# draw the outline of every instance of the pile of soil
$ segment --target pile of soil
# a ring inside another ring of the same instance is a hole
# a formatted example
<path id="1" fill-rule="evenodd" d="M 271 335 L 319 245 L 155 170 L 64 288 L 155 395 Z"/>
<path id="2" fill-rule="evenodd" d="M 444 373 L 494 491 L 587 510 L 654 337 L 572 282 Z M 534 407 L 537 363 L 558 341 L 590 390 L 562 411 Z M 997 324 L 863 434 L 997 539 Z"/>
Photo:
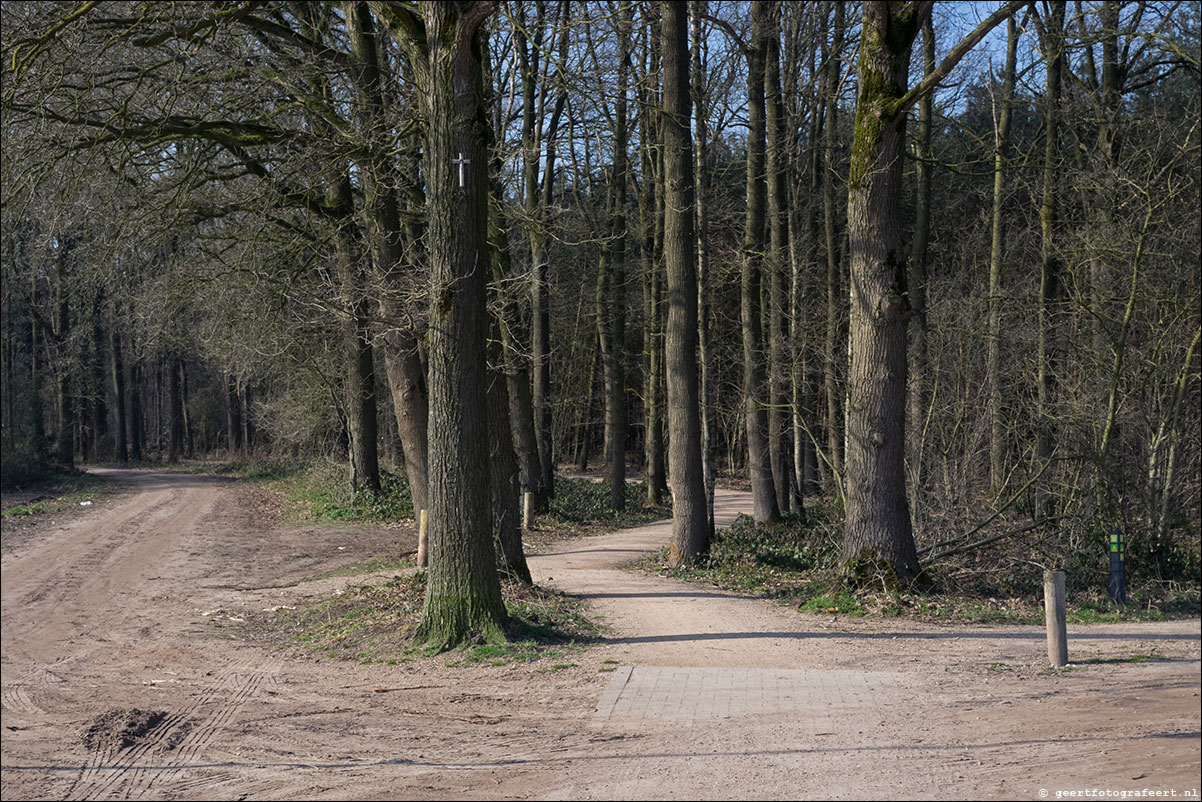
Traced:
<path id="1" fill-rule="evenodd" d="M 134 708 L 127 709 L 113 708 L 96 717 L 80 736 L 80 741 L 90 749 L 97 750 L 115 749 L 119 750 L 128 748 L 143 741 L 147 735 L 166 719 L 167 715 L 166 711 L 151 711 Z"/>

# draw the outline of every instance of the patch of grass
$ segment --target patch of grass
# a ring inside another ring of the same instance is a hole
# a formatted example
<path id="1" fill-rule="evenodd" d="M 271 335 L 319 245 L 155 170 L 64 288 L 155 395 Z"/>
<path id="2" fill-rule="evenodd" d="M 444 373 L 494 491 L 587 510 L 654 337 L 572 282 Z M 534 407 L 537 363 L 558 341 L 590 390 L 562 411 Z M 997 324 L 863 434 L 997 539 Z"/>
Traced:
<path id="1" fill-rule="evenodd" d="M 802 612 L 815 613 L 836 613 L 845 614 L 855 617 L 863 616 L 865 612 L 858 599 L 848 591 L 844 590 L 834 596 L 816 596 L 798 607 Z"/>
<path id="2" fill-rule="evenodd" d="M 345 466 L 331 463 L 308 463 L 289 460 L 268 460 L 240 465 L 232 465 L 219 470 L 264 484 L 268 488 L 281 493 L 288 508 L 288 519 L 302 521 L 388 522 L 412 518 L 414 513 L 412 499 L 405 475 L 381 471 L 381 490 L 352 492 L 346 479 Z"/>
<path id="3" fill-rule="evenodd" d="M 384 584 L 352 586 L 299 610 L 282 610 L 256 616 L 249 627 L 254 634 L 284 647 L 364 664 L 394 665 L 437 654 L 437 650 L 415 645 L 411 640 L 420 620 L 425 592 L 426 572 L 419 572 L 406 577 L 395 577 Z M 504 582 L 503 591 L 508 617 L 505 628 L 509 640 L 503 643 L 471 644 L 456 650 L 455 665 L 498 665 L 556 659 L 578 651 L 598 634 L 600 628 L 584 616 L 583 602 L 560 593 L 515 582 Z"/>

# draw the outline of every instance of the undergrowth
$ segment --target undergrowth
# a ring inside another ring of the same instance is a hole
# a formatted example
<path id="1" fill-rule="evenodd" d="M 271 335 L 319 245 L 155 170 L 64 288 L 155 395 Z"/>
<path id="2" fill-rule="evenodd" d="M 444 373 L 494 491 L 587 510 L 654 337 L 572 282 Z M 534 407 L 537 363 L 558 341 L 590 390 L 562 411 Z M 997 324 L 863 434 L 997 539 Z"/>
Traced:
<path id="1" fill-rule="evenodd" d="M 626 484 L 626 509 L 619 512 L 610 508 L 610 489 L 607 482 L 596 482 L 581 478 L 558 478 L 555 487 L 555 497 L 549 501 L 546 511 L 535 516 L 534 531 L 527 534 L 526 541 L 538 547 L 562 538 L 598 535 L 616 529 L 631 528 L 671 516 L 670 500 L 666 499 L 662 505 L 650 505 L 646 503 L 646 486 L 643 482 Z"/>
<path id="2" fill-rule="evenodd" d="M 222 475 L 233 475 L 262 484 L 282 495 L 287 507 L 287 519 L 302 521 L 335 520 L 349 522 L 387 522 L 410 519 L 414 516 L 413 503 L 405 474 L 380 470 L 381 488 L 379 492 L 364 490 L 355 492 L 350 489 L 344 464 L 322 461 L 302 461 L 284 458 L 260 460 L 246 463 L 231 463 L 209 470 Z"/>
<path id="3" fill-rule="evenodd" d="M 79 471 L 61 471 L 47 476 L 31 486 L 41 497 L 31 502 L 9 506 L 2 511 L 2 518 L 7 521 L 36 517 L 51 513 L 56 513 L 75 508 L 82 504 L 86 506 L 96 501 L 106 493 L 114 490 L 111 481 L 95 475 Z"/>
<path id="4" fill-rule="evenodd" d="M 854 616 L 897 616 L 934 621 L 1040 624 L 1044 621 L 1041 558 L 1047 558 L 1029 542 L 1012 541 L 924 566 L 925 586 L 898 586 L 896 577 L 853 571 L 839 560 L 840 532 L 834 512 L 812 506 L 804 517 L 789 514 L 778 524 L 757 524 L 746 515 L 716 534 L 707 553 L 694 566 L 668 568 L 666 548 L 642 561 L 642 569 L 687 580 L 708 582 L 723 588 L 779 601 L 807 613 Z M 1121 607 L 1107 596 L 1108 558 L 1100 539 L 1096 549 L 1068 556 L 1068 622 L 1080 624 L 1198 616 L 1201 592 L 1196 574 L 1164 576 L 1136 565 L 1128 581 L 1128 603 Z"/>

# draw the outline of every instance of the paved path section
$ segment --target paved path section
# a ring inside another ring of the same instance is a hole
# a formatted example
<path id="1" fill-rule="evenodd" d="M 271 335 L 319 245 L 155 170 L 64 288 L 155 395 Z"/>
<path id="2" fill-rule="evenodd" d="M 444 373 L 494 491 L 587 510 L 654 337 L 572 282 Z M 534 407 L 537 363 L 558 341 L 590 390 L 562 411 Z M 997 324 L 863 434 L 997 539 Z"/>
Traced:
<path id="1" fill-rule="evenodd" d="M 836 710 L 879 705 L 894 693 L 901 676 L 891 672 L 876 672 L 694 667 L 624 666 L 615 671 L 610 685 L 598 704 L 596 716 L 634 719 L 661 718 L 685 721 L 759 714 L 804 713 L 810 721 Z"/>

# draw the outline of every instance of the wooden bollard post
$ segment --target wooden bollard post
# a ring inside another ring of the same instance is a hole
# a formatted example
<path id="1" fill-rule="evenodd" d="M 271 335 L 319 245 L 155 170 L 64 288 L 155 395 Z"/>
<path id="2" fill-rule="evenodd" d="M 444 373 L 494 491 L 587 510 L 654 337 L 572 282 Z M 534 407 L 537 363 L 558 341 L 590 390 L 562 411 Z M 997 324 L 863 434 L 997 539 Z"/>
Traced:
<path id="1" fill-rule="evenodd" d="M 534 516 L 535 511 L 534 492 L 524 492 L 523 520 L 523 529 L 528 531 L 533 528 Z"/>
<path id="2" fill-rule="evenodd" d="M 417 565 L 422 568 L 428 567 L 428 510 L 422 509 L 419 513 L 419 526 L 417 556 Z"/>
<path id="3" fill-rule="evenodd" d="M 1068 662 L 1068 655 L 1066 621 L 1066 596 L 1065 573 L 1061 571 L 1044 571 L 1045 612 L 1047 632 L 1047 645 L 1049 662 L 1054 667 L 1064 667 Z"/>

